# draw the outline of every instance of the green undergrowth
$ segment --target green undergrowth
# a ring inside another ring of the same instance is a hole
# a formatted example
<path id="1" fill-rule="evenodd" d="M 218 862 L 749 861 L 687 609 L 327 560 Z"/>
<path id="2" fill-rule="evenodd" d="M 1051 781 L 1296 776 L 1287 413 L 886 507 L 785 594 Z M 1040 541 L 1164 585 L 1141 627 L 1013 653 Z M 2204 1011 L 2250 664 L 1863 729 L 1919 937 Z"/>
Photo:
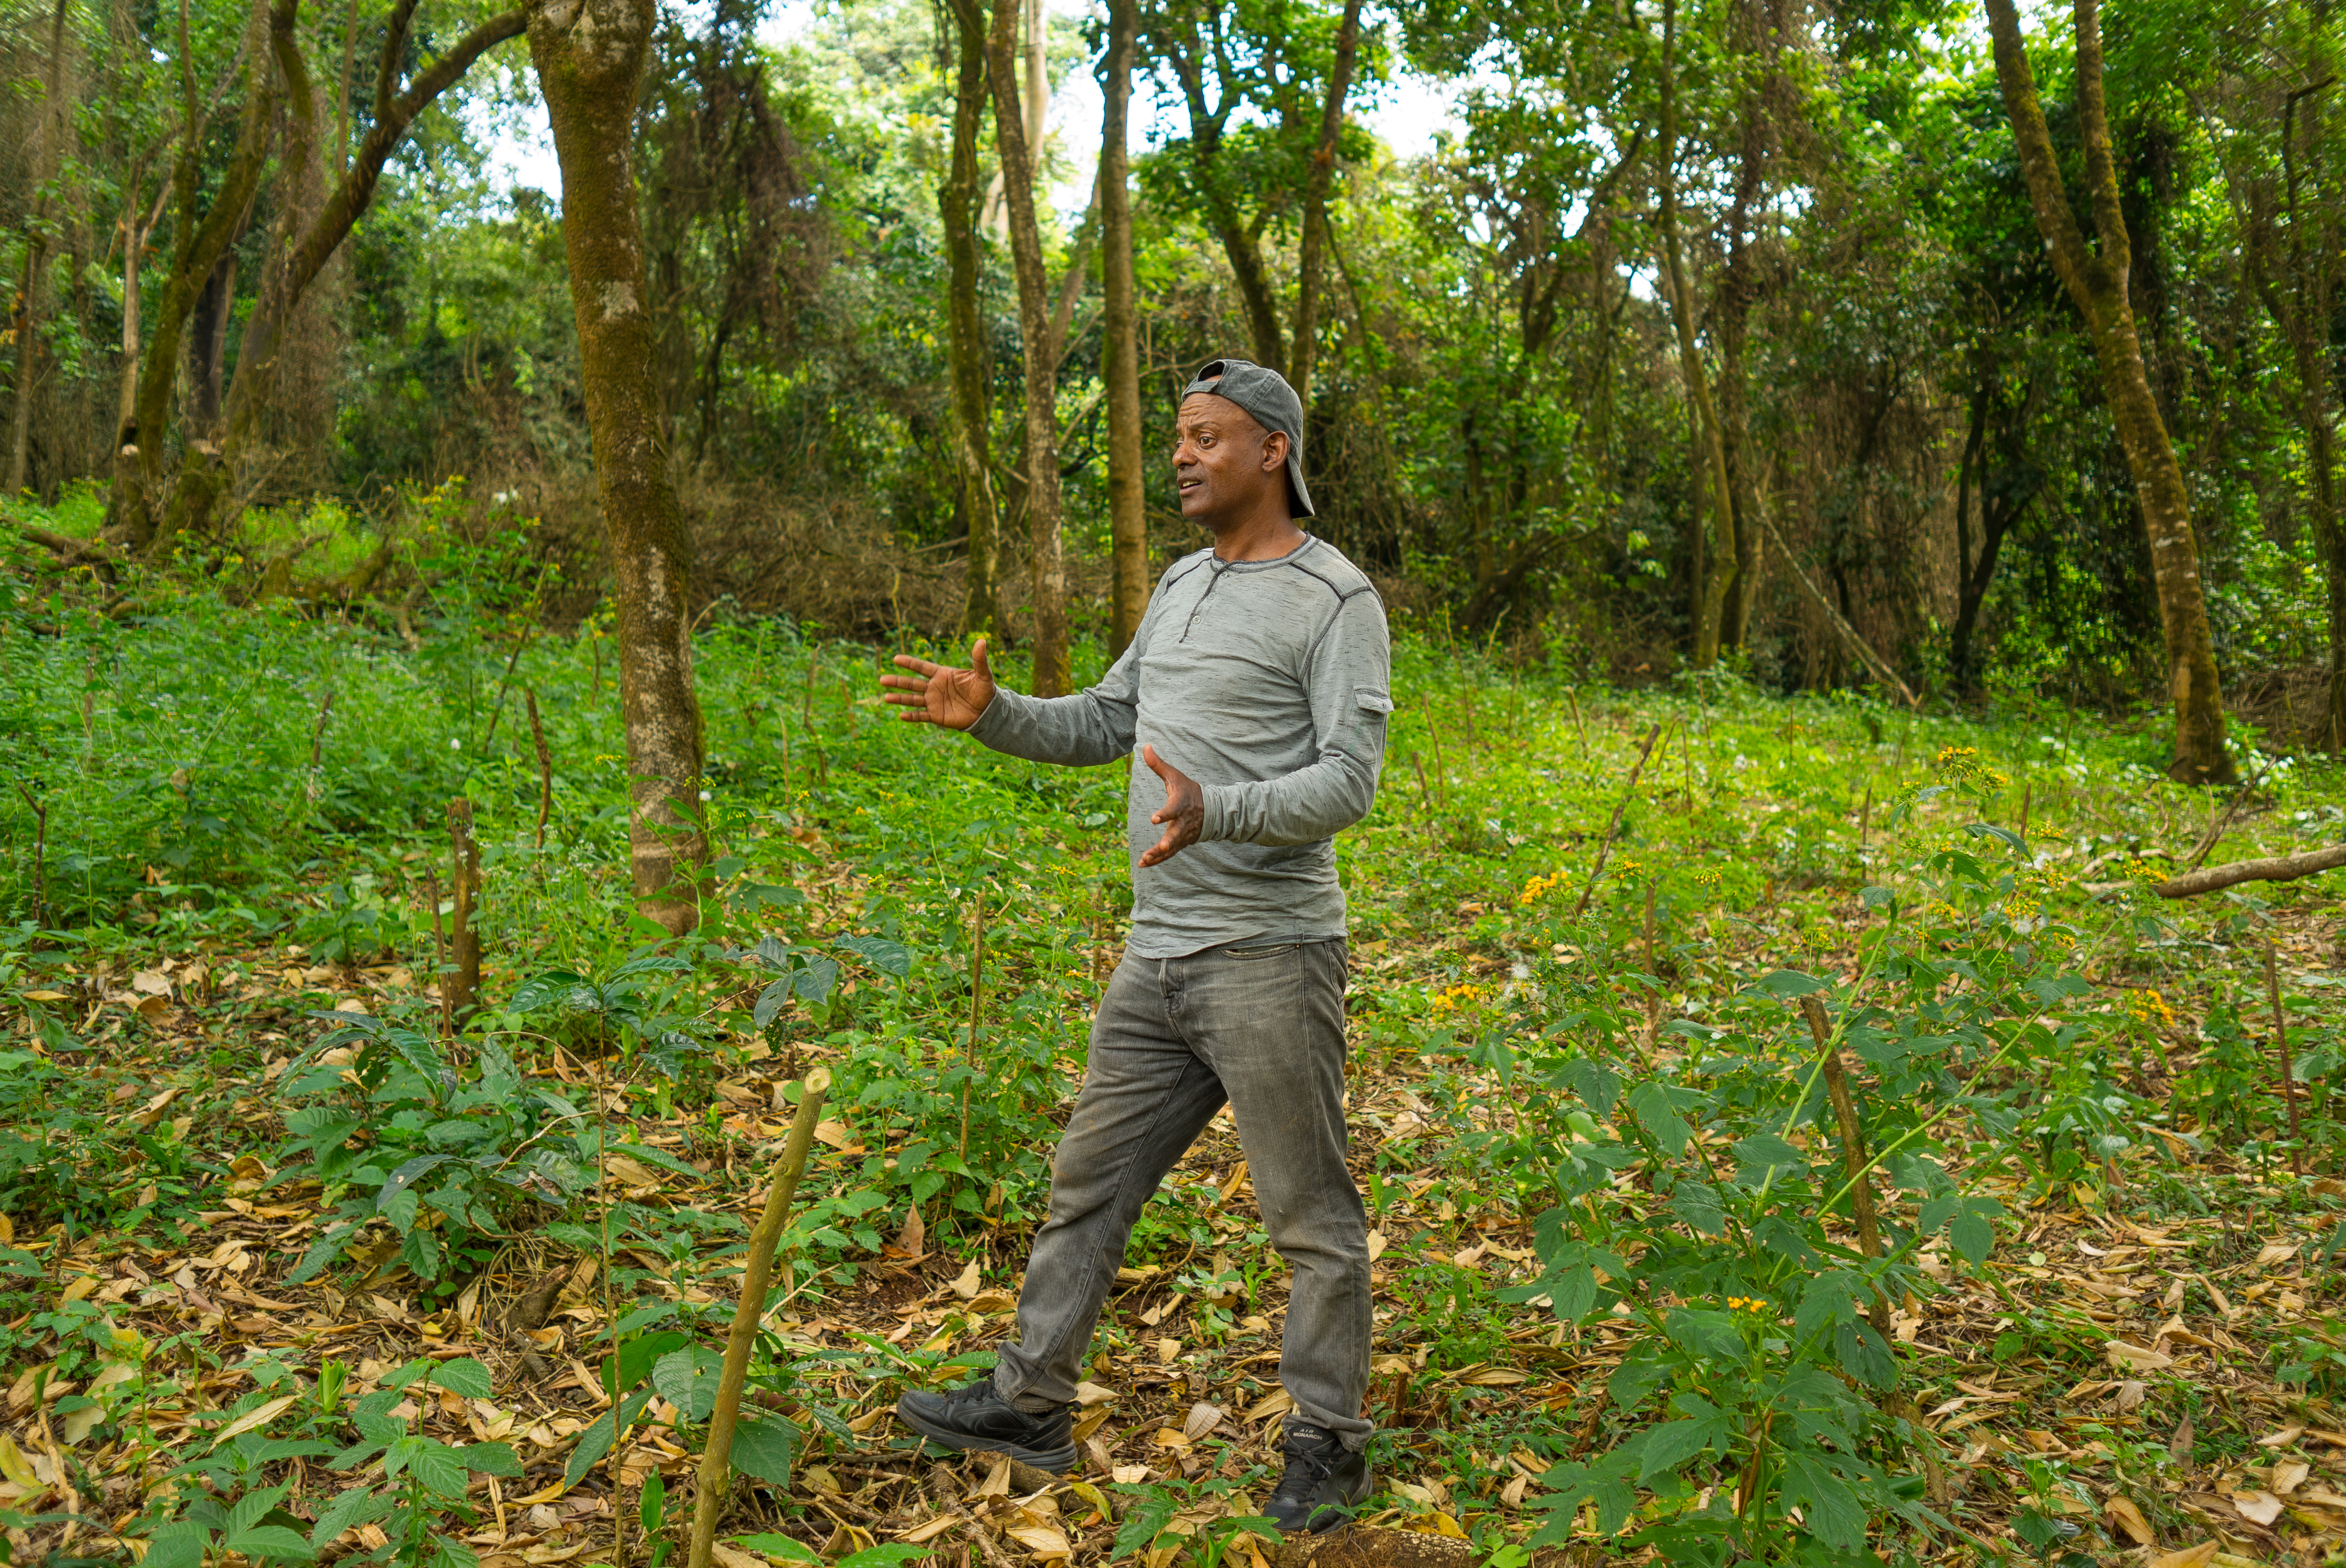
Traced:
<path id="1" fill-rule="evenodd" d="M 83 1386 L 52 1414 L 138 1481 L 126 1533 L 168 1553 L 305 1559 L 359 1522 L 462 1515 L 468 1476 L 520 1461 L 474 1444 L 447 1455 L 391 1412 L 423 1367 L 355 1383 L 332 1358 L 262 1367 L 202 1461 L 139 1455 L 145 1411 L 206 1355 L 45 1285 L 76 1248 L 199 1247 L 231 1196 L 288 1219 L 275 1288 L 403 1289 L 442 1324 L 517 1243 L 602 1260 L 607 1410 L 559 1461 L 573 1483 L 658 1407 L 697 1431 L 744 1230 L 732 1214 L 674 1196 L 770 1160 L 789 1108 L 726 1093 L 748 1064 L 778 1079 L 826 1064 L 839 1135 L 821 1146 L 785 1247 L 806 1302 L 844 1297 L 918 1214 L 928 1248 L 1010 1268 L 1045 1205 L 1049 1146 L 1078 1079 L 1087 1013 L 1128 911 L 1119 767 L 1048 770 L 894 719 L 875 696 L 882 649 L 712 609 L 696 645 L 714 867 L 701 929 L 675 941 L 632 911 L 614 655 L 601 621 L 556 636 L 530 618 L 544 585 L 509 547 L 444 545 L 434 586 L 402 621 L 143 579 L 105 594 L 25 560 L 0 580 L 0 982 L 13 1012 L 0 1065 L 2 1362 L 43 1362 Z M 1379 1237 L 1380 1471 L 1429 1478 L 1392 1506 L 1464 1520 L 1491 1553 L 1588 1537 L 1685 1562 L 1816 1562 L 2025 1547 L 2044 1507 L 1968 1501 L 1935 1485 L 1900 1313 L 1950 1288 L 1987 1288 L 2021 1209 L 2047 1201 L 2190 1214 L 2229 1200 L 2182 1156 L 2217 1146 L 2261 1176 L 2337 1154 L 2326 1096 L 2337 1004 L 2305 964 L 2286 992 L 2304 1098 L 2294 1140 L 2269 1070 L 2258 942 L 2328 908 L 2303 887 L 2168 906 L 2142 890 L 2208 826 L 2210 802 L 2158 777 L 2154 737 L 2073 711 L 1908 715 L 1862 696 L 1771 699 L 1722 675 L 1633 693 L 1579 685 L 1402 627 L 1385 785 L 1372 818 L 1338 841 L 1352 908 L 1359 1115 Z M 880 1393 L 984 1364 L 967 1346 L 865 1339 L 818 1352 L 768 1336 L 754 1369 L 770 1400 L 734 1451 L 743 1471 L 783 1488 L 806 1456 L 861 1441 L 825 1377 L 851 1362 Z M 1160 1271 L 1194 1342 L 1226 1347 L 1280 1291 L 1260 1238 L 1213 1185 L 1171 1183 L 1140 1228 L 1132 1263 Z M 2333 769 L 2249 758 L 2261 781 L 2212 852 L 2329 842 L 2342 817 Z M 430 994 L 453 908 L 446 809 L 469 799 L 484 872 L 479 1008 L 451 1021 Z M 1258 1484 L 1228 1469 L 1097 1506 L 1122 1551 L 1149 1549 L 1190 1499 Z M 2018 1319 L 2027 1353 L 2095 1363 L 2096 1329 Z M 1850 1069 L 1851 1124 L 1838 1118 L 1809 1006 Z M 2178 1009 L 2195 1020 L 2189 1067 L 2163 1071 Z M 2331 1374 L 2324 1340 L 2300 1335 L 2296 1381 Z M 352 1472 L 322 1492 L 287 1479 L 311 1460 Z M 657 1482 L 627 1506 L 655 1533 L 669 1515 Z M 443 1548 L 410 1530 L 379 1553 L 420 1563 Z M 2300 1185 L 2278 1200 L 2319 1216 L 2329 1202 Z"/>

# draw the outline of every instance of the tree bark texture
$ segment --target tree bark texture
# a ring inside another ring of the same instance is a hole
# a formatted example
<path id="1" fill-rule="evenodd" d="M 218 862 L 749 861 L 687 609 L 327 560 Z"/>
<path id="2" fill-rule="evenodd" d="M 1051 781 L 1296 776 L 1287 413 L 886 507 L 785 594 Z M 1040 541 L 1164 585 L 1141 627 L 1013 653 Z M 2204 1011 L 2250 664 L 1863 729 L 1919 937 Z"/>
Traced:
<path id="1" fill-rule="evenodd" d="M 1039 697 L 1065 695 L 1069 679 L 1056 400 L 1056 373 L 1049 283 L 1045 269 L 1034 190 L 1034 166 L 1019 99 L 1015 54 L 1016 22 L 1022 0 L 994 0 L 988 54 L 989 78 L 995 112 L 997 149 L 1004 174 L 1013 264 L 1018 290 L 1025 375 L 1025 494 L 1029 523 L 1035 627 L 1033 642 L 1034 691 Z"/>
<path id="2" fill-rule="evenodd" d="M 1330 199 L 1345 104 L 1357 57 L 1361 0 L 1347 0 L 1336 40 L 1333 64 L 1304 195 L 1302 229 L 1298 261 L 1298 286 L 1288 378 L 1304 405 L 1308 428 L 1311 378 L 1316 351 L 1318 302 L 1330 239 Z"/>
<path id="3" fill-rule="evenodd" d="M 1209 45 L 1199 37 L 1196 13 L 1184 7 L 1158 36 L 1160 52 L 1180 84 L 1189 125 L 1188 154 L 1205 209 L 1207 220 L 1229 261 L 1248 321 L 1256 361 L 1275 369 L 1287 363 L 1284 338 L 1258 234 L 1241 219 L 1219 157 L 1227 118 L 1239 103 L 1239 92 L 1223 80 L 1219 106 L 1209 106 L 1206 86 L 1207 59 L 1224 60 L 1219 37 Z M 1209 16 L 1209 25 L 1219 26 L 1219 13 Z"/>
<path id="4" fill-rule="evenodd" d="M 11 394 L 11 423 L 5 494 L 13 499 L 25 489 L 29 457 L 31 418 L 39 371 L 38 300 L 46 273 L 49 195 L 46 185 L 59 171 L 66 129 L 62 80 L 67 0 L 56 0 L 46 73 L 37 177 L 43 183 L 27 219 L 26 254 L 14 328 L 17 361 Z"/>
<path id="5" fill-rule="evenodd" d="M 399 0 L 386 20 L 368 130 L 310 222 L 300 225 L 301 207 L 292 198 L 296 183 L 319 152 L 319 98 L 297 36 L 300 0 L 274 0 L 270 12 L 270 45 L 290 111 L 279 172 L 281 218 L 270 247 L 269 267 L 240 347 L 238 371 L 224 402 L 203 424 L 206 436 L 217 433 L 221 456 L 216 465 L 202 453 L 183 463 L 166 527 L 206 529 L 225 522 L 219 509 L 237 494 L 259 424 L 277 384 L 286 325 L 370 205 L 384 166 L 417 116 L 491 47 L 523 33 L 525 18 L 521 11 L 504 12 L 475 26 L 400 91 L 417 0 Z M 232 290 L 233 261 L 226 261 Z"/>
<path id="6" fill-rule="evenodd" d="M 708 858 L 699 792 L 704 756 L 690 640 L 690 560 L 681 512 L 670 483 L 631 155 L 638 92 L 657 13 L 653 0 L 533 0 L 525 25 L 563 176 L 563 224 L 590 436 L 617 602 L 623 719 L 633 801 L 629 831 L 635 887 L 643 911 L 673 933 L 691 929 L 698 915 L 698 869 Z"/>
<path id="7" fill-rule="evenodd" d="M 954 116 L 950 162 L 938 195 L 947 261 L 947 341 L 954 416 L 954 453 L 967 527 L 966 585 L 962 630 L 971 636 L 996 634 L 1001 630 L 998 597 L 999 505 L 992 473 L 989 396 L 990 352 L 980 309 L 978 147 L 987 99 L 985 47 L 989 23 L 981 0 L 948 0 L 956 51 Z"/>
<path id="8" fill-rule="evenodd" d="M 164 452 L 189 321 L 199 293 L 236 236 L 266 170 L 276 99 L 272 62 L 265 46 L 265 14 L 255 14 L 255 36 L 245 53 L 243 123 L 208 207 L 201 200 L 204 116 L 194 70 L 187 5 L 182 1 L 179 15 L 183 127 L 172 183 L 176 211 L 171 260 L 153 314 L 154 329 L 141 361 L 132 416 L 117 433 L 114 484 L 109 498 L 109 535 L 144 553 L 168 542 L 163 510 Z"/>
<path id="9" fill-rule="evenodd" d="M 2300 199 L 2303 174 L 2298 128 L 2301 119 L 2314 122 L 2321 96 L 2340 90 L 2335 76 L 2325 73 L 2321 80 L 2287 95 L 2280 130 L 2281 178 L 2279 215 L 2268 210 L 2251 213 L 2249 224 L 2250 270 L 2267 312 L 2290 347 L 2295 383 L 2292 403 L 2307 443 L 2310 527 L 2327 589 L 2329 636 L 2326 700 L 2316 742 L 2333 753 L 2346 748 L 2346 516 L 2341 516 L 2328 336 L 2333 305 L 2333 261 L 2340 236 L 2306 212 Z M 2309 128 L 2302 152 L 2311 153 L 2320 140 Z M 2317 58 L 2307 74 L 2328 65 Z M 2276 233 L 2275 216 L 2286 221 Z"/>
<path id="10" fill-rule="evenodd" d="M 2224 718 L 2187 489 L 2151 386 L 2128 294 L 2130 252 L 2104 102 L 2097 0 L 2075 0 L 2076 110 L 2085 152 L 2085 172 L 2098 247 L 2089 248 L 2072 209 L 2030 67 L 2013 0 L 1986 0 L 1997 75 L 2035 217 L 2059 277 L 2087 323 L 2113 417 L 2128 462 L 2148 538 L 2176 719 L 2175 755 L 2168 776 L 2186 783 L 2229 782 L 2235 774 L 2225 747 Z"/>
<path id="11" fill-rule="evenodd" d="M 1102 227 L 1102 274 L 1104 299 L 1103 372 L 1107 395 L 1108 490 L 1112 560 L 1111 657 L 1120 655 L 1130 643 L 1146 611 L 1151 590 L 1142 473 L 1143 454 L 1131 210 L 1127 148 L 1132 80 L 1137 54 L 1139 0 L 1109 0 L 1109 25 L 1098 198 Z"/>
<path id="12" fill-rule="evenodd" d="M 1682 259 L 1678 218 L 1676 155 L 1678 129 L 1675 74 L 1676 0 L 1663 0 L 1660 97 L 1660 146 L 1657 173 L 1663 255 L 1682 374 L 1695 409 L 1715 525 L 1698 554 L 1694 585 L 1695 634 L 1694 666 L 1707 669 L 1718 661 L 1725 596 L 1735 565 L 1730 481 L 1718 414 L 1696 338 L 1692 300 Z M 1702 535 L 1699 514 L 1702 483 L 1697 482 L 1697 535 Z"/>

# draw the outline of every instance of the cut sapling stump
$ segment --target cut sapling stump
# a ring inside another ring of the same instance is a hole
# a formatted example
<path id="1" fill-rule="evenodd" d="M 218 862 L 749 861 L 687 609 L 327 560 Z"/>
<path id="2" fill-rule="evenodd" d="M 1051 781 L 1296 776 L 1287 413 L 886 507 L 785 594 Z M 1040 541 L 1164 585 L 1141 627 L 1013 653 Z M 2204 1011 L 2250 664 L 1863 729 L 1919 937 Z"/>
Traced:
<path id="1" fill-rule="evenodd" d="M 800 1101 L 758 1225 L 751 1234 L 741 1282 L 741 1293 L 731 1327 L 695 1486 L 688 1568 L 709 1568 L 712 1559 L 716 1530 L 728 1496 L 731 1451 L 750 1359 L 763 1314 L 777 1247 L 796 1187 L 805 1167 L 830 1081 L 829 1068 L 817 1066 L 801 1081 Z"/>

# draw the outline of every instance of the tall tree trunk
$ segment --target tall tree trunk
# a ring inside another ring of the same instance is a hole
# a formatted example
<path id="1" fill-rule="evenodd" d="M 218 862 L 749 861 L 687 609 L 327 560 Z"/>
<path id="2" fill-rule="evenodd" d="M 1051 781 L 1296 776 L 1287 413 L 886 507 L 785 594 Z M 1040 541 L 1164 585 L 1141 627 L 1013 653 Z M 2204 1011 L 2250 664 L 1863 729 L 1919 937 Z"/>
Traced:
<path id="1" fill-rule="evenodd" d="M 233 315 L 239 259 L 232 248 L 222 255 L 199 291 L 192 311 L 188 349 L 187 382 L 183 402 L 182 423 L 209 441 L 214 437 L 223 407 L 227 340 Z"/>
<path id="2" fill-rule="evenodd" d="M 17 360 L 11 401 L 12 408 L 5 495 L 13 499 L 24 490 L 26 479 L 32 412 L 38 370 L 38 298 L 46 270 L 49 200 L 48 184 L 59 171 L 66 130 L 62 76 L 67 0 L 56 0 L 52 24 L 36 173 L 40 187 L 27 219 L 26 256 L 14 326 Z"/>
<path id="3" fill-rule="evenodd" d="M 227 393 L 219 425 L 220 460 L 184 462 L 164 527 L 205 529 L 219 524 L 219 508 L 235 494 L 281 365 L 285 328 L 329 262 L 369 208 L 384 166 L 418 113 L 463 76 L 484 51 L 522 33 L 525 19 L 519 10 L 498 14 L 472 29 L 400 91 L 401 77 L 409 60 L 412 22 L 418 0 L 398 0 L 387 20 L 367 133 L 307 225 L 294 193 L 317 150 L 319 99 L 296 34 L 300 0 L 273 0 L 269 41 L 291 111 L 280 167 L 280 219 L 270 248 L 270 264 L 240 343 L 237 373 Z"/>
<path id="4" fill-rule="evenodd" d="M 274 73 L 265 47 L 266 14 L 256 8 L 243 69 L 245 87 L 241 129 L 208 207 L 201 202 L 204 112 L 198 94 L 188 1 L 180 0 L 178 21 L 183 123 L 171 185 L 176 209 L 171 261 L 154 313 L 154 328 L 138 371 L 137 395 L 130 417 L 117 434 L 114 484 L 109 497 L 108 535 L 143 552 L 156 549 L 168 536 L 168 520 L 162 509 L 163 463 L 170 409 L 180 370 L 186 328 L 199 292 L 234 238 L 265 172 L 275 107 Z"/>
<path id="5" fill-rule="evenodd" d="M 2320 232 L 2301 209 L 2299 117 L 2314 117 L 2318 95 L 2337 87 L 2324 60 L 2308 61 L 2308 76 L 2320 70 L 2323 79 L 2286 95 L 2282 119 L 2280 215 L 2286 219 L 2286 233 L 2276 234 L 2269 212 L 2253 214 L 2249 223 L 2250 270 L 2263 306 L 2290 347 L 2295 383 L 2294 412 L 2306 436 L 2311 529 L 2327 590 L 2329 631 L 2327 692 L 2317 743 L 2334 753 L 2346 748 L 2346 515 L 2341 517 L 2327 331 L 2331 316 L 2333 238 Z M 2316 136 L 2307 135 L 2306 152 L 2319 145 Z M 2315 242 L 2308 244 L 2308 229 L 2315 229 Z"/>
<path id="6" fill-rule="evenodd" d="M 1981 471 L 1989 388 L 1984 378 L 1972 391 L 1965 443 L 1960 463 L 1956 514 L 1958 613 L 1950 636 L 1950 667 L 1956 691 L 1966 696 L 1975 694 L 1978 685 L 1972 642 L 1985 584 L 1984 574 L 1979 577 L 1983 590 L 1975 594 L 1970 504 Z M 1984 486 L 1979 486 L 1984 514 Z"/>
<path id="7" fill-rule="evenodd" d="M 1361 0 L 1347 0 L 1337 36 L 1332 71 L 1323 105 L 1318 142 L 1314 149 L 1304 197 L 1303 225 L 1299 256 L 1298 285 L 1288 378 L 1304 406 L 1308 426 L 1311 377 L 1316 351 L 1317 313 L 1331 220 L 1329 204 L 1344 107 L 1357 56 Z"/>
<path id="8" fill-rule="evenodd" d="M 2186 486 L 2147 376 L 2128 292 L 2129 247 L 2104 104 L 2097 0 L 2074 0 L 2076 104 L 2098 249 L 2090 249 L 2076 220 L 2031 72 L 2013 0 L 1986 0 L 1998 78 L 2036 219 L 2058 274 L 2089 327 L 2111 412 L 2128 461 L 2149 542 L 2176 718 L 2175 755 L 2168 776 L 2187 783 L 2229 782 L 2235 773 L 2225 747 L 2224 717 Z"/>
<path id="9" fill-rule="evenodd" d="M 1127 147 L 1132 75 L 1136 63 L 1139 0 L 1109 0 L 1109 33 L 1106 68 L 1103 139 L 1098 178 L 1098 204 L 1102 220 L 1103 326 L 1103 372 L 1107 392 L 1108 496 L 1112 555 L 1111 657 L 1121 654 L 1136 634 L 1151 594 L 1142 471 L 1142 431 Z"/>
<path id="10" fill-rule="evenodd" d="M 1014 266 L 1019 298 L 1024 371 L 1025 493 L 1030 525 L 1035 630 L 1033 654 L 1035 693 L 1047 697 L 1066 694 L 1069 679 L 1056 403 L 1056 370 L 1049 284 L 1042 254 L 1034 188 L 1034 166 L 1018 95 L 1015 46 L 1019 0 L 994 0 L 988 63 Z"/>
<path id="11" fill-rule="evenodd" d="M 1160 52 L 1180 83 L 1189 125 L 1189 154 L 1209 226 L 1225 250 L 1245 311 L 1257 362 L 1275 369 L 1287 364 L 1286 348 L 1269 275 L 1256 234 L 1240 219 L 1220 158 L 1223 127 L 1237 99 L 1226 82 L 1219 108 L 1207 102 L 1205 73 L 1209 52 L 1198 35 L 1196 15 L 1185 8 L 1158 34 Z"/>
<path id="12" fill-rule="evenodd" d="M 1719 419 L 1695 335 L 1693 303 L 1683 264 L 1678 219 L 1678 185 L 1675 160 L 1678 127 L 1675 75 L 1676 0 L 1663 0 L 1660 97 L 1659 213 L 1665 266 L 1683 379 L 1697 413 L 1715 526 L 1711 529 L 1694 577 L 1694 607 L 1697 616 L 1694 665 L 1705 669 L 1716 663 L 1720 641 L 1722 612 L 1734 559 L 1731 485 Z M 1698 502 L 1704 484 L 1697 482 L 1698 535 L 1702 535 Z M 1726 561 L 1719 559 L 1722 546 L 1731 552 Z"/>
<path id="13" fill-rule="evenodd" d="M 967 529 L 966 594 L 962 626 L 972 636 L 1000 631 L 998 595 L 999 506 L 993 482 L 990 434 L 990 354 L 980 311 L 978 148 L 987 99 L 985 46 L 989 24 L 981 0 L 949 0 L 957 61 L 953 140 L 948 168 L 939 198 L 947 261 L 947 338 L 954 416 L 954 448 Z"/>
<path id="14" fill-rule="evenodd" d="M 617 600 L 623 718 L 633 798 L 630 833 L 635 890 L 643 911 L 674 934 L 689 930 L 698 917 L 698 869 L 708 858 L 699 793 L 704 753 L 690 642 L 690 557 L 681 511 L 669 481 L 632 158 L 635 107 L 656 15 L 655 0 L 531 0 L 527 32 L 563 178 L 563 226 L 579 346 L 581 377 Z"/>

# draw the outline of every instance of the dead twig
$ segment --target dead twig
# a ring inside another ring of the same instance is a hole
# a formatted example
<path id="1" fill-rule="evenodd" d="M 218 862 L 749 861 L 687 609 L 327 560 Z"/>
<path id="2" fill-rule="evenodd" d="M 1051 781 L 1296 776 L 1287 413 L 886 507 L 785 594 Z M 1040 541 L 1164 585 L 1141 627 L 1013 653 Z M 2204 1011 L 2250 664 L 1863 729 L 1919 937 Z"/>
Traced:
<path id="1" fill-rule="evenodd" d="M 1640 774 L 1663 732 L 1664 726 L 1658 722 L 1650 728 L 1629 774 L 1622 797 L 1617 804 L 1599 848 L 1586 883 L 1572 911 L 1572 918 L 1576 920 L 1585 912 L 1601 874 L 1627 805 L 1632 798 Z"/>
<path id="2" fill-rule="evenodd" d="M 2283 881 L 2299 880 L 2346 865 L 2346 844 L 2286 856 L 2237 861 L 2190 871 L 2153 885 L 2151 891 L 2163 898 L 2173 899 L 2194 896 L 2253 881 Z"/>

